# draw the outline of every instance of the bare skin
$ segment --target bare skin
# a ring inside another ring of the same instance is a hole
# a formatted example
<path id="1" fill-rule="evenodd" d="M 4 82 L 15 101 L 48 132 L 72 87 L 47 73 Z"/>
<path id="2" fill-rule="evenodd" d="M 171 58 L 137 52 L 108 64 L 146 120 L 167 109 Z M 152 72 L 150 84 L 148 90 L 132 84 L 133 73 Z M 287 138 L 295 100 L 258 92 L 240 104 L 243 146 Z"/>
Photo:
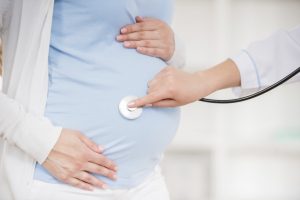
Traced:
<path id="1" fill-rule="evenodd" d="M 211 68 L 210 69 L 193 73 L 184 72 L 183 70 L 177 69 L 173 67 L 166 67 L 151 80 L 148 84 L 148 94 L 128 104 L 130 108 L 148 106 L 150 105 L 158 107 L 175 107 L 185 105 L 191 103 L 208 95 L 218 90 L 231 87 L 240 86 L 241 82 L 239 71 L 237 67 L 234 62 L 228 59 L 222 63 Z"/>
<path id="2" fill-rule="evenodd" d="M 55 177 L 59 180 L 67 184 L 86 190 L 93 190 L 94 187 L 103 188 L 107 188 L 107 185 L 95 177 L 92 173 L 105 176 L 113 180 L 117 180 L 117 167 L 112 161 L 102 155 L 103 150 L 92 141 L 79 132 L 73 130 L 63 129 L 61 136 L 43 164 L 44 167 Z M 121 35 L 117 36 L 117 38 L 120 42 L 124 42 L 124 46 L 127 48 L 135 48 L 139 52 L 143 54 L 160 58 L 166 61 L 170 59 L 173 55 L 175 47 L 174 35 L 172 29 L 165 23 L 156 19 L 136 17 L 137 23 L 121 28 Z"/>
<path id="3" fill-rule="evenodd" d="M 103 189 L 107 188 L 107 185 L 92 175 L 91 173 L 102 175 L 114 180 L 116 179 L 116 171 L 117 169 L 115 164 L 101 154 L 103 149 L 96 144 L 85 136 L 79 132 L 67 129 L 63 129 L 59 139 L 46 160 L 43 165 L 51 174 L 59 180 L 70 185 L 86 190 L 93 190 L 94 187 L 103 188 Z"/>
<path id="4" fill-rule="evenodd" d="M 160 58 L 165 61 L 170 60 L 174 53 L 175 49 L 175 44 L 174 35 L 173 31 L 169 25 L 162 21 L 157 19 L 151 18 L 143 18 L 139 16 L 136 19 L 136 23 L 125 26 L 120 30 L 120 35 L 117 36 L 117 40 L 124 43 L 124 47 L 137 49 L 139 53 L 151 56 Z"/>

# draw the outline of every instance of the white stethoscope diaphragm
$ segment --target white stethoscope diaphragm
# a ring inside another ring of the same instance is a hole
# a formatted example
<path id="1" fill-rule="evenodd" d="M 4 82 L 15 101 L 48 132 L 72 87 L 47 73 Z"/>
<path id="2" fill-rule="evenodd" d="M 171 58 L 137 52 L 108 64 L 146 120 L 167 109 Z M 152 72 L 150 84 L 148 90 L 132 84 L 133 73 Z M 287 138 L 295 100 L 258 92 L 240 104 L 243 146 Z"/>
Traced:
<path id="1" fill-rule="evenodd" d="M 119 111 L 124 118 L 129 119 L 131 120 L 136 119 L 140 117 L 143 111 L 143 108 L 129 108 L 128 105 L 131 101 L 135 100 L 139 97 L 133 96 L 125 96 L 120 102 L 119 107 Z"/>

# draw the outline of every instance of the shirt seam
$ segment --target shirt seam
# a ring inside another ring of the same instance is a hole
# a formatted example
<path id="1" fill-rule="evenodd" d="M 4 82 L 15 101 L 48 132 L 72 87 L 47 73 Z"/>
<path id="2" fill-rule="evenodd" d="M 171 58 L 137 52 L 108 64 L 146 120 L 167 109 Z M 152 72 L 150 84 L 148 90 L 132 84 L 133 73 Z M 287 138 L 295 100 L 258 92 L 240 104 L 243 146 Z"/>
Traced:
<path id="1" fill-rule="evenodd" d="M 249 58 L 255 71 L 256 76 L 258 85 L 258 88 L 261 88 L 261 82 L 259 74 L 258 68 L 256 64 L 256 63 L 253 58 L 247 50 L 244 49 L 242 50 L 245 54 L 246 52 L 246 54 Z"/>

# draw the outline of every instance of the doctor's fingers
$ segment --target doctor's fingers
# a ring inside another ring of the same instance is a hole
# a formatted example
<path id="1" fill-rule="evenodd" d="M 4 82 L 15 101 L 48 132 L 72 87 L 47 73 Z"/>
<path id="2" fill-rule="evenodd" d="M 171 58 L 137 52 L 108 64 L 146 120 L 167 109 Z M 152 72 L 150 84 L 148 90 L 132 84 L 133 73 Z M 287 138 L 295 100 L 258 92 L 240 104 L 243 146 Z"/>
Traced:
<path id="1" fill-rule="evenodd" d="M 156 102 L 151 105 L 154 107 L 176 107 L 180 105 L 176 100 L 170 99 L 166 99 L 164 100 L 163 100 Z"/>
<path id="2" fill-rule="evenodd" d="M 157 92 L 151 93 L 143 97 L 137 99 L 129 103 L 128 106 L 131 108 L 138 107 L 142 107 L 148 105 L 152 105 L 152 104 L 167 98 L 166 97 L 165 94 L 161 93 L 159 91 Z"/>
<path id="3" fill-rule="evenodd" d="M 164 98 L 162 98 L 163 95 L 161 97 L 161 98 L 158 98 L 159 100 L 155 102 L 150 102 L 152 103 L 148 104 L 154 107 L 176 107 L 180 105 L 180 103 L 175 100 L 177 99 L 172 99 L 172 97 L 170 93 L 168 93 L 168 88 L 166 87 L 161 87 L 157 86 L 159 87 L 153 87 L 148 89 L 147 94 L 150 95 L 156 94 L 158 93 L 165 94 Z M 170 95 L 167 95 L 168 94 Z"/>
<path id="4" fill-rule="evenodd" d="M 116 180 L 117 178 L 116 172 L 114 171 L 112 171 L 106 168 L 93 163 L 89 163 L 91 162 L 87 163 L 83 166 L 82 170 L 85 171 L 96 174 L 104 176 L 110 178 L 112 180 Z"/>
<path id="5" fill-rule="evenodd" d="M 164 69 L 157 74 L 156 74 L 154 78 L 148 82 L 148 87 L 149 89 L 153 89 L 157 87 L 165 87 L 167 88 L 172 86 L 176 81 L 173 80 L 176 78 L 172 76 L 174 75 L 170 75 L 167 70 Z"/>
<path id="6" fill-rule="evenodd" d="M 172 91 L 172 87 L 168 87 L 168 85 L 161 85 L 158 81 L 156 85 L 155 83 L 151 88 L 148 89 L 147 94 L 149 95 L 162 94 L 157 102 L 153 102 L 150 104 L 154 107 L 176 107 L 182 105 L 182 103 L 176 97 L 176 92 Z"/>
<path id="7" fill-rule="evenodd" d="M 155 103 L 162 100 L 171 99 L 175 99 L 176 95 L 176 91 L 174 91 L 174 87 L 170 87 L 164 83 L 157 82 L 157 84 L 155 84 L 151 87 L 148 88 L 147 94 L 150 95 L 158 96 L 157 99 L 159 99 L 155 102 L 154 100 L 151 104 Z"/>

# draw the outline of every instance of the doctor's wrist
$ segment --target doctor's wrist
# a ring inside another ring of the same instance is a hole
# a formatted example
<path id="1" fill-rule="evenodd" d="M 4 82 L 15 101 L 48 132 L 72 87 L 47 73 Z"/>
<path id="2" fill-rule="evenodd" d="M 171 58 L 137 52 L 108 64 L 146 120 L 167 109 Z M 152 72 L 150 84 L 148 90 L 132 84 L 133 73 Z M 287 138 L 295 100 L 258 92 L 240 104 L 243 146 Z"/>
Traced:
<path id="1" fill-rule="evenodd" d="M 207 77 L 210 89 L 213 92 L 223 89 L 240 86 L 241 82 L 240 74 L 238 68 L 235 63 L 232 60 L 228 59 L 227 60 L 205 71 L 205 73 Z"/>

